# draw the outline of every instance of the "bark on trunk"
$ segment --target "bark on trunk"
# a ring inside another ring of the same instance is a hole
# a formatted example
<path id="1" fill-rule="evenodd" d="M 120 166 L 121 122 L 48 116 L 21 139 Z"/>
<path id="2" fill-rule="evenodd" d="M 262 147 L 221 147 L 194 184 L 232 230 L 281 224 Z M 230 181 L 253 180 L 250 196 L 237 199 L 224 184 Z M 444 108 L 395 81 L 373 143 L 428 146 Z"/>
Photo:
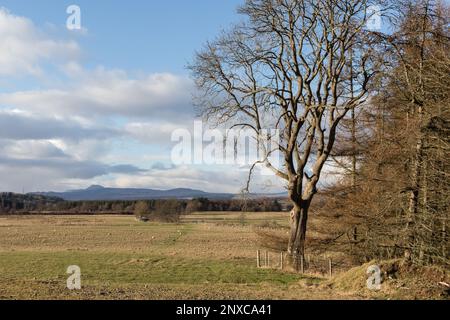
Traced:
<path id="1" fill-rule="evenodd" d="M 421 183 L 420 178 L 422 173 L 421 168 L 423 160 L 423 138 L 420 136 L 417 141 L 414 158 L 414 163 L 412 169 L 412 189 L 410 193 L 409 206 L 407 224 L 407 248 L 405 251 L 405 259 L 409 262 L 414 259 L 414 248 L 416 244 L 416 222 L 419 209 L 419 199 L 420 195 Z"/>
<path id="2" fill-rule="evenodd" d="M 297 259 L 304 258 L 305 250 L 305 245 L 307 226 L 309 203 L 305 202 L 300 203 L 302 204 L 296 204 L 291 212 L 290 229 L 290 234 L 288 248 L 288 253 L 293 259 L 295 264 L 299 260 Z"/>

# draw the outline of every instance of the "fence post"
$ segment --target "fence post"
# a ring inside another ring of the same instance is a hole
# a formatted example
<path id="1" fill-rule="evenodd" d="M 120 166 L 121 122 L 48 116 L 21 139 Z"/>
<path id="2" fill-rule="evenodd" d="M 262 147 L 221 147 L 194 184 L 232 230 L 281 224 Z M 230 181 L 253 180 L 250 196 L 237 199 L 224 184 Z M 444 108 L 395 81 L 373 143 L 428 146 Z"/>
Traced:
<path id="1" fill-rule="evenodd" d="M 353 252 L 355 248 L 357 241 L 357 228 L 355 225 L 352 230 L 352 235 L 350 243 L 350 249 L 353 255 Z"/>
<path id="2" fill-rule="evenodd" d="M 303 255 L 300 255 L 300 269 L 302 274 L 304 274 L 304 259 Z"/>
<path id="3" fill-rule="evenodd" d="M 329 269 L 329 277 L 331 278 L 333 274 L 332 265 L 332 259 L 330 258 L 328 259 Z"/>
<path id="4" fill-rule="evenodd" d="M 269 256 L 269 254 L 267 250 L 265 253 L 265 257 L 266 267 L 270 267 Z"/>
<path id="5" fill-rule="evenodd" d="M 447 257 L 446 242 L 447 237 L 446 234 L 446 222 L 444 219 L 442 222 L 442 230 L 441 234 L 442 240 L 442 255 L 445 259 Z"/>
<path id="6" fill-rule="evenodd" d="M 257 250 L 257 268 L 261 268 L 261 259 L 260 259 L 261 257 L 260 252 L 261 254 L 260 250 Z"/>
<path id="7" fill-rule="evenodd" d="M 283 270 L 284 264 L 283 258 L 284 260 L 283 252 L 281 252 L 280 259 L 280 269 Z"/>

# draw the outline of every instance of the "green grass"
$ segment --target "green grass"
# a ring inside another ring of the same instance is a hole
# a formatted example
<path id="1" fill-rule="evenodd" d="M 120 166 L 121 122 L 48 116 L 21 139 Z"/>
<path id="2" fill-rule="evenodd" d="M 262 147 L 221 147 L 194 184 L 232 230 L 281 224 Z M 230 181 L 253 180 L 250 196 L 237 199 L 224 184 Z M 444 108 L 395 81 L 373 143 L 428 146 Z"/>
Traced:
<path id="1" fill-rule="evenodd" d="M 88 284 L 108 283 L 125 284 L 186 284 L 219 283 L 252 284 L 264 283 L 291 284 L 301 279 L 301 275 L 282 272 L 275 270 L 259 269 L 253 266 L 253 260 L 245 259 L 239 259 L 232 261 L 222 260 L 188 259 L 173 257 L 142 254 L 91 252 L 77 252 L 6 252 L 0 253 L 0 277 L 4 279 L 43 280 L 64 280 L 69 276 L 64 273 L 69 265 L 78 265 L 81 269 L 83 283 Z"/>
<path id="2" fill-rule="evenodd" d="M 324 279 L 292 273 L 275 269 L 279 252 L 272 252 L 271 259 L 274 269 L 256 268 L 256 250 L 261 248 L 254 226 L 266 221 L 276 221 L 281 224 L 287 219 L 278 213 L 246 214 L 245 227 L 240 224 L 239 213 L 208 213 L 185 216 L 180 224 L 148 223 L 137 222 L 132 216 L 50 216 L 0 217 L 0 299 L 294 299 L 329 298 L 330 292 L 326 289 L 321 289 L 319 285 Z M 66 281 L 69 276 L 66 272 L 69 265 L 78 265 L 81 269 L 82 290 L 69 291 L 66 287 Z"/>

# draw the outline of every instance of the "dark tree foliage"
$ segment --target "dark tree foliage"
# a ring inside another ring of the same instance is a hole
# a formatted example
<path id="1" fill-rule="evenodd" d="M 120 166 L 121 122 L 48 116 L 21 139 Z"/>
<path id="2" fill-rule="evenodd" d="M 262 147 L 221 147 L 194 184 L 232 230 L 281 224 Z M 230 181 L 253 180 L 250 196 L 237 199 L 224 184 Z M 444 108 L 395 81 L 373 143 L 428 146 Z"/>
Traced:
<path id="1" fill-rule="evenodd" d="M 66 214 L 134 214 L 138 205 L 144 201 L 147 205 L 150 213 L 154 216 L 160 216 L 175 214 L 177 215 L 199 211 L 242 211 L 244 207 L 244 201 L 240 199 L 222 200 L 213 200 L 202 198 L 188 200 L 166 199 L 139 201 L 66 201 L 56 198 L 51 198 L 38 195 L 21 195 L 10 193 L 0 193 L 0 214 L 28 213 L 41 214 L 47 213 Z M 263 199 L 254 199 L 245 201 L 245 211 L 253 212 L 282 211 L 282 206 L 277 199 Z"/>

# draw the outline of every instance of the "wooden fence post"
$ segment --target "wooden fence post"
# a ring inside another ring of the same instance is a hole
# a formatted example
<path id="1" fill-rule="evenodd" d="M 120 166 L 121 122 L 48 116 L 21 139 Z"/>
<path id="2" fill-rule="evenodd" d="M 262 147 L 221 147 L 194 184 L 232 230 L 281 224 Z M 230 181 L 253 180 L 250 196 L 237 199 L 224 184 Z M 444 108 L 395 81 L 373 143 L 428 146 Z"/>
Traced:
<path id="1" fill-rule="evenodd" d="M 281 252 L 280 259 L 280 269 L 283 270 L 284 264 L 283 258 L 284 260 L 283 252 Z"/>
<path id="2" fill-rule="evenodd" d="M 444 219 L 442 222 L 442 229 L 441 233 L 442 243 L 442 255 L 445 259 L 446 258 L 448 254 L 445 252 L 447 252 L 446 248 L 447 238 L 446 233 L 447 235 L 446 228 L 446 222 Z"/>
<path id="3" fill-rule="evenodd" d="M 260 252 L 261 254 L 260 250 L 257 250 L 257 268 L 261 268 L 261 259 L 260 259 L 261 257 Z"/>
<path id="4" fill-rule="evenodd" d="M 265 253 L 265 259 L 266 267 L 270 267 L 269 256 L 269 254 L 267 250 Z"/>
<path id="5" fill-rule="evenodd" d="M 333 274 L 332 265 L 332 259 L 330 258 L 328 259 L 329 269 L 329 277 L 331 278 Z"/>

